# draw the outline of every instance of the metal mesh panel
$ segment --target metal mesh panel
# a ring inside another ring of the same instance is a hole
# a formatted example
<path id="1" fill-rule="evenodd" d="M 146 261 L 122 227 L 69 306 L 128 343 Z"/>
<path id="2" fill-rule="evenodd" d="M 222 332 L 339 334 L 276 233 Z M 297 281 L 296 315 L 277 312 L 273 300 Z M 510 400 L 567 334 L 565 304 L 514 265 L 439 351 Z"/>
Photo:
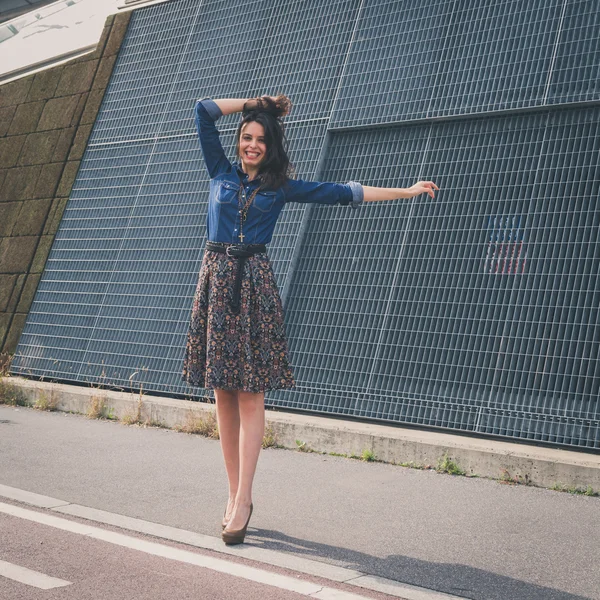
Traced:
<path id="1" fill-rule="evenodd" d="M 600 9 L 597 0 L 568 0 L 564 5 L 560 36 L 556 49 L 556 54 L 552 71 L 552 77 L 548 92 L 548 103 L 555 103 L 596 100 L 600 99 L 600 50 L 598 42 L 600 27 Z"/>
<path id="2" fill-rule="evenodd" d="M 202 212 L 206 207 L 194 200 L 206 185 L 199 178 L 197 145 L 188 140 L 187 145 L 170 142 L 104 146 L 88 150 L 62 220 L 20 343 L 25 348 L 38 345 L 42 334 L 48 336 L 46 355 L 53 363 L 51 369 L 57 377 L 88 381 L 103 378 L 121 384 L 128 382 L 129 375 L 143 365 L 160 375 L 164 361 L 165 336 L 181 318 L 193 294 L 186 294 L 182 279 L 197 270 L 201 252 L 196 243 L 205 226 Z M 35 374 L 48 373 L 48 365 L 27 357 L 22 361 L 21 370 Z M 171 169 L 176 161 L 178 170 Z"/>
<path id="3" fill-rule="evenodd" d="M 361 220 L 332 209 L 319 210 L 305 238 L 302 263 L 296 275 L 287 312 L 297 374 L 302 394 L 278 393 L 276 403 L 302 408 L 526 438 L 564 444 L 599 444 L 600 432 L 597 308 L 599 298 L 597 262 L 600 245 L 594 235 L 600 216 L 597 200 L 600 183 L 597 161 L 599 108 L 586 111 L 552 113 L 413 127 L 335 135 L 326 164 L 325 179 L 342 180 L 360 173 L 363 184 L 393 187 L 433 176 L 450 197 L 446 200 L 419 199 L 376 203 L 365 208 Z M 573 156 L 562 169 L 552 168 L 557 156 Z"/>
<path id="4" fill-rule="evenodd" d="M 356 0 L 332 0 L 326 3 L 315 1 L 299 3 L 295 0 L 274 3 L 266 29 L 267 33 L 261 47 L 250 95 L 284 92 L 292 98 L 294 103 L 292 114 L 294 120 L 305 120 L 328 119 L 338 86 L 341 72 L 350 44 L 360 2 Z"/>
<path id="5" fill-rule="evenodd" d="M 371 0 L 200 2 L 178 0 L 135 11 L 12 364 L 11 373 L 78 382 L 97 382 L 176 395 L 199 395 L 180 380 L 184 345 L 204 243 L 208 182 L 194 126 L 193 103 L 199 97 L 243 97 L 284 91 L 295 103 L 287 127 L 292 162 L 301 178 L 406 188 L 418 179 L 433 179 L 442 189 L 437 198 L 365 203 L 358 212 L 343 206 L 287 205 L 280 216 L 269 251 L 286 309 L 286 326 L 298 388 L 267 393 L 268 405 L 600 449 L 599 272 L 599 189 L 598 6 L 590 0 L 510 1 L 478 0 L 467 8 L 459 1 L 398 2 Z M 231 158 L 238 114 L 219 120 L 223 145 Z"/>
<path id="6" fill-rule="evenodd" d="M 541 0 L 525 3 L 515 0 L 502 2 L 483 0 L 468 3 L 431 0 L 424 2 L 392 2 L 384 0 L 366 0 L 332 121 L 335 127 L 398 121 L 420 118 L 527 107 L 543 104 L 549 70 L 564 0 Z"/>
<path id="7" fill-rule="evenodd" d="M 178 48 L 184 52 L 168 110 L 165 116 L 162 130 L 164 134 L 195 133 L 194 122 L 190 118 L 190 109 L 196 99 L 206 97 L 250 97 L 249 89 L 254 81 L 256 64 L 265 33 L 271 3 L 258 1 L 241 3 L 232 1 L 212 0 L 203 3 L 200 13 L 185 47 Z M 218 125 L 224 129 L 235 127 L 239 119 L 239 114 L 222 117 Z"/>
<path id="8" fill-rule="evenodd" d="M 363 6 L 339 93 L 332 116 L 332 127 L 385 122 L 425 117 L 429 104 L 437 73 L 442 60 L 444 39 L 451 20 L 454 3 L 441 0 L 430 0 L 426 2 L 398 2 L 386 0 L 365 0 Z"/>
<path id="9" fill-rule="evenodd" d="M 195 0 L 180 0 L 146 8 L 133 13 L 127 33 L 124 39 L 108 86 L 88 144 L 150 138 L 161 133 L 168 106 L 172 102 L 173 87 L 178 75 L 182 49 L 188 44 L 191 32 L 199 17 L 202 3 Z"/>
<path id="10" fill-rule="evenodd" d="M 312 214 L 303 244 L 302 259 L 295 274 L 286 311 L 290 344 L 299 392 L 278 391 L 270 396 L 272 402 L 304 409 L 315 409 L 356 415 L 357 402 L 363 393 L 379 336 L 378 324 L 389 293 L 389 257 L 396 243 L 397 232 L 405 228 L 409 212 L 405 203 L 391 204 L 368 207 L 373 217 L 353 211 L 343 206 L 331 207 L 317 206 Z M 419 128 L 404 131 L 401 138 L 394 131 L 372 133 L 357 140 L 355 136 L 335 136 L 327 156 L 321 180 L 346 182 L 351 174 L 368 185 L 374 176 L 381 180 L 398 180 L 398 164 L 406 174 L 422 161 L 428 134 Z M 372 156 L 383 148 L 390 159 L 380 163 L 375 174 L 372 170 Z"/>

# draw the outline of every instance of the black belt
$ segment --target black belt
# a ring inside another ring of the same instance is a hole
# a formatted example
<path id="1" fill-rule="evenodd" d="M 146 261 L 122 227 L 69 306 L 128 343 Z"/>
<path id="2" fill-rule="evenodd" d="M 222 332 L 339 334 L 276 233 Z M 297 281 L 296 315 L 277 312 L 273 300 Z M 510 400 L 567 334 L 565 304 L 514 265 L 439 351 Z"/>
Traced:
<path id="1" fill-rule="evenodd" d="M 222 242 L 215 242 L 207 241 L 205 247 L 206 250 L 222 253 L 230 257 L 238 258 L 238 267 L 234 284 L 232 299 L 230 304 L 233 312 L 237 314 L 240 310 L 241 292 L 241 288 L 243 269 L 247 258 L 259 253 L 266 253 L 267 249 L 265 244 L 230 244 Z"/>

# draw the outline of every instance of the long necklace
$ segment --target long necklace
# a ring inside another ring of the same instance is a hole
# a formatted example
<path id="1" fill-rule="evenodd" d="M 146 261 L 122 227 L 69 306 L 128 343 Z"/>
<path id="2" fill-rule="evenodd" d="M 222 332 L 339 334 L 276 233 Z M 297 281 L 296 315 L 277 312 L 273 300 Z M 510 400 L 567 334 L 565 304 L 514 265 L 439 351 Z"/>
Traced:
<path id="1" fill-rule="evenodd" d="M 246 200 L 245 195 L 244 188 L 242 183 L 240 180 L 240 186 L 238 194 L 238 204 L 240 219 L 240 232 L 239 237 L 241 242 L 243 243 L 244 237 L 242 227 L 243 229 L 243 223 L 246 221 L 247 217 L 248 210 L 260 188 L 260 185 L 254 190 Z M 244 199 L 246 201 L 244 204 Z"/>

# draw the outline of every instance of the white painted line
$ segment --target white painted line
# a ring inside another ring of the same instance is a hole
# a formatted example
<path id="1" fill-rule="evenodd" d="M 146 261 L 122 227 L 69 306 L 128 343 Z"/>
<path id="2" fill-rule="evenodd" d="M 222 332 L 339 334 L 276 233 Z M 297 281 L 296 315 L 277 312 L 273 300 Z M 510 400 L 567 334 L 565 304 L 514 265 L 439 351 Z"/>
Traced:
<path id="1" fill-rule="evenodd" d="M 39 572 L 1 560 L 0 561 L 0 576 L 37 588 L 46 590 L 71 585 L 71 582 L 49 576 Z"/>
<path id="2" fill-rule="evenodd" d="M 0 502 L 0 512 L 31 521 L 67 530 L 124 547 L 144 552 L 148 554 L 202 567 L 259 583 L 309 596 L 320 598 L 336 598 L 336 600 L 368 600 L 364 597 L 336 590 L 337 595 L 325 596 L 316 596 L 317 592 L 323 592 L 329 588 L 287 576 L 236 563 L 231 563 L 221 559 L 196 554 L 192 552 L 90 526 L 84 526 L 82 531 L 76 531 L 71 522 L 60 518 L 17 507 Z"/>
<path id="3" fill-rule="evenodd" d="M 397 582 L 376 576 L 363 575 L 359 578 L 349 583 L 367 589 L 384 593 L 389 595 L 398 596 L 407 600 L 465 600 L 453 595 L 426 589 Z"/>
<path id="4" fill-rule="evenodd" d="M 247 544 L 230 547 L 225 545 L 220 538 L 205 535 L 122 515 L 74 504 L 6 486 L 0 484 L 0 495 L 44 508 L 49 504 L 53 511 L 83 518 L 94 522 L 112 525 L 131 531 L 150 535 L 200 548 L 240 557 L 312 575 L 358 587 L 384 593 L 407 600 L 466 600 L 464 598 L 399 582 L 381 577 L 367 575 L 358 571 L 263 548 Z M 76 527 L 72 529 L 65 525 L 60 528 L 89 536 L 82 531 L 86 526 L 66 521 L 64 522 Z M 322 594 L 316 598 L 327 598 Z M 331 588 L 335 593 L 340 592 Z M 46 524 L 56 526 L 50 522 Z"/>
<path id="5" fill-rule="evenodd" d="M 112 513 L 75 504 L 70 504 L 54 509 L 54 512 L 80 517 L 97 522 L 116 526 L 126 530 L 138 532 L 204 549 L 246 558 L 271 565 L 289 569 L 339 582 L 343 582 L 363 576 L 362 572 L 326 563 L 251 545 L 253 540 L 249 539 L 250 544 L 229 547 L 219 538 Z"/>
<path id="6" fill-rule="evenodd" d="M 89 535 L 94 531 L 94 527 L 77 523 L 51 515 L 44 513 L 36 512 L 16 506 L 7 504 L 0 502 L 0 512 L 13 516 L 33 521 L 63 530 L 82 535 Z"/>
<path id="7" fill-rule="evenodd" d="M 317 592 L 310 594 L 310 598 L 315 598 L 323 600 L 365 600 L 365 597 L 354 594 L 340 590 L 339 589 L 323 587 Z"/>
<path id="8" fill-rule="evenodd" d="M 70 504 L 68 502 L 26 491 L 0 484 L 0 496 L 29 504 L 35 506 L 43 508 L 53 508 Z"/>

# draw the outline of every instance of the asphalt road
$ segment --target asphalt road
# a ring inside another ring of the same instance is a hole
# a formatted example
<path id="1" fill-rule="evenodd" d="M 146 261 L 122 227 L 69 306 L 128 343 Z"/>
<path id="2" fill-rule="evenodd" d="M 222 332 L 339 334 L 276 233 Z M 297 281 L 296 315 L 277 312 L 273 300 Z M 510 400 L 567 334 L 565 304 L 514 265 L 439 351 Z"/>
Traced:
<path id="1" fill-rule="evenodd" d="M 563 600 L 579 598 L 600 599 L 600 498 L 579 496 L 530 487 L 506 485 L 483 479 L 458 477 L 382 464 L 271 448 L 261 454 L 255 479 L 254 510 L 246 543 L 300 556 L 467 598 L 493 600 Z M 218 441 L 161 429 L 129 427 L 113 422 L 88 420 L 82 416 L 0 407 L 0 483 L 78 504 L 218 537 L 226 495 L 226 479 Z"/>

